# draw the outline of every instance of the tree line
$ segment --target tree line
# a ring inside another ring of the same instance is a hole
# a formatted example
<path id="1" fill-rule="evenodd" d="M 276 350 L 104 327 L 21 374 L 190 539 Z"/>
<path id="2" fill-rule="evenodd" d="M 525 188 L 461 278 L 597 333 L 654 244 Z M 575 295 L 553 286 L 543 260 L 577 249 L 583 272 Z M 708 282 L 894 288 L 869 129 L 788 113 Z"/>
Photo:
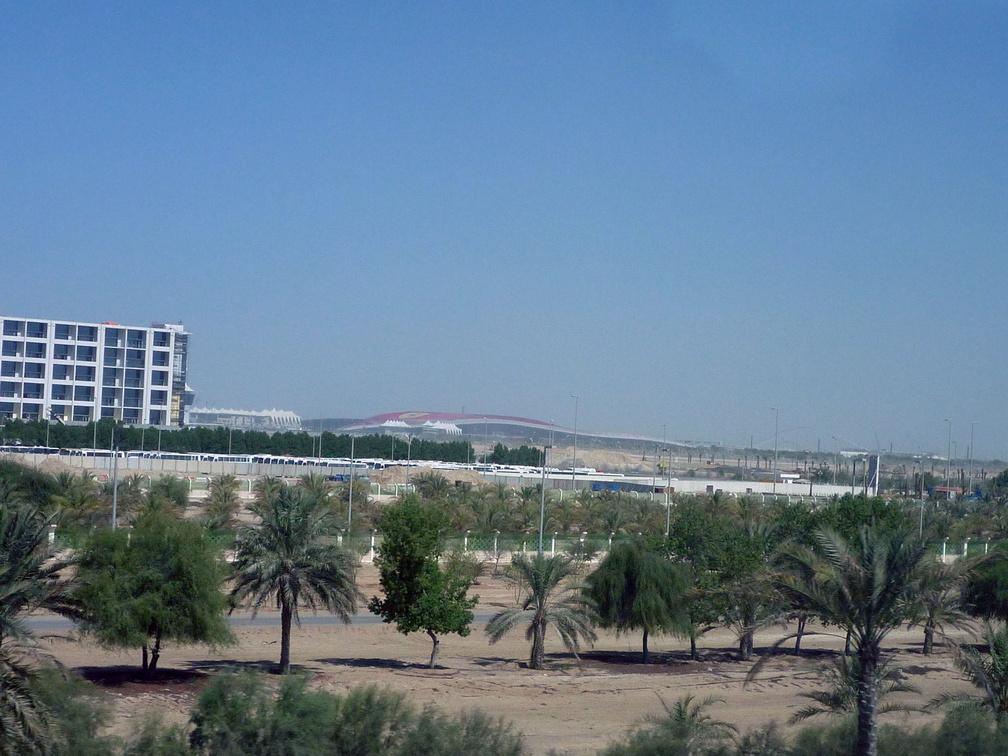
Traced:
<path id="1" fill-rule="evenodd" d="M 736 631 L 738 659 L 752 659 L 755 633 L 770 623 L 789 622 L 796 654 L 810 622 L 843 631 L 850 660 L 838 671 L 836 688 L 817 700 L 824 711 L 850 712 L 856 719 L 853 753 L 875 754 L 881 741 L 877 719 L 890 676 L 883 644 L 890 631 L 909 624 L 921 627 L 923 652 L 930 653 L 935 639 L 972 617 L 985 624 L 986 649 L 956 648 L 956 659 L 983 695 L 968 703 L 1000 722 L 1008 710 L 1008 676 L 996 672 L 1008 666 L 1008 562 L 997 548 L 988 558 L 941 564 L 918 535 L 913 511 L 900 501 L 846 495 L 818 508 L 712 495 L 683 498 L 668 516 L 668 535 L 653 530 L 617 543 L 596 565 L 585 553 L 516 553 L 502 573 L 515 587 L 517 606 L 495 613 L 484 629 L 491 644 L 521 626 L 531 644 L 528 668 L 539 669 L 547 663 L 547 628 L 554 628 L 566 648 L 575 652 L 594 642 L 597 627 L 641 634 L 642 662 L 649 663 L 648 637 L 666 633 L 689 639 L 692 658 L 707 629 L 720 624 Z M 55 718 L 33 665 L 24 661 L 35 645 L 23 617 L 37 608 L 50 609 L 76 620 L 82 632 L 105 646 L 140 650 L 143 674 L 155 674 L 164 642 L 226 644 L 234 641 L 223 615 L 237 607 L 277 606 L 281 617 L 280 671 L 290 672 L 290 639 L 302 608 L 326 610 L 346 621 L 365 602 L 355 582 L 359 558 L 345 541 L 344 500 L 340 488 L 322 476 L 304 475 L 294 486 L 273 477 L 256 480 L 252 521 L 238 523 L 234 478 L 216 478 L 199 521 L 182 519 L 183 507 L 168 487 L 152 485 L 120 514 L 124 528 L 82 528 L 81 543 L 64 562 L 49 549 L 49 530 L 71 509 L 56 478 L 6 461 L 0 467 L 0 714 L 10 753 L 44 752 L 54 742 Z M 431 476 L 391 505 L 373 506 L 371 517 L 384 536 L 376 554 L 383 595 L 370 598 L 369 608 L 403 633 L 425 632 L 432 640 L 431 666 L 435 666 L 441 635 L 469 633 L 477 598 L 468 594 L 482 568 L 474 554 L 445 551 L 454 524 L 448 503 L 453 491 Z M 704 706 L 683 700 L 667 709 L 670 720 L 703 720 Z M 640 730 L 629 742 L 649 743 L 650 731 Z M 224 545 L 235 548 L 233 565 L 223 562 Z"/>

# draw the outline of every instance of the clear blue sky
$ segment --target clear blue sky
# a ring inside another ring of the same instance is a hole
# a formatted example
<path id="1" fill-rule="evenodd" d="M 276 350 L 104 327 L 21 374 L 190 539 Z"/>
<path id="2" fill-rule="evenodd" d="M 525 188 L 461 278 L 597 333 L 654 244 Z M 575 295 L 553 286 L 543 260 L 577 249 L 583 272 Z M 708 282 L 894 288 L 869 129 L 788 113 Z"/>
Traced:
<path id="1" fill-rule="evenodd" d="M 292 408 L 304 416 L 353 416 L 412 409 L 518 414 L 571 425 L 576 392 L 581 428 L 632 431 L 679 439 L 771 445 L 778 406 L 781 446 L 886 448 L 945 453 L 949 420 L 961 457 L 976 421 L 976 455 L 1008 457 L 1006 374 L 1008 191 L 1008 6 L 1004 2 L 722 3 L 6 3 L 0 9 L 0 313 L 135 323 L 181 319 L 192 333 L 190 381 L 202 405 Z"/>

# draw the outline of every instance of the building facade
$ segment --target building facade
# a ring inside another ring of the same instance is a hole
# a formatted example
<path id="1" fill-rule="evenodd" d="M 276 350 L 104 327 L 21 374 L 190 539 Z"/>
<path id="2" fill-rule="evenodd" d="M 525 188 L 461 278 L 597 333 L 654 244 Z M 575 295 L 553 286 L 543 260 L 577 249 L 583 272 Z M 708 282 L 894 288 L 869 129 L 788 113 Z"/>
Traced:
<path id="1" fill-rule="evenodd" d="M 259 411 L 194 407 L 188 410 L 185 424 L 193 426 L 222 427 L 250 430 L 274 431 L 281 430 L 300 430 L 302 426 L 300 417 L 295 412 L 274 409 Z"/>
<path id="2" fill-rule="evenodd" d="M 186 384 L 189 335 L 181 325 L 156 323 L 148 327 L 123 326 L 117 323 L 86 323 L 1 316 L 2 330 L 0 337 L 0 419 L 57 419 L 68 422 L 87 422 L 103 418 L 112 418 L 130 424 L 182 425 L 193 395 Z"/>

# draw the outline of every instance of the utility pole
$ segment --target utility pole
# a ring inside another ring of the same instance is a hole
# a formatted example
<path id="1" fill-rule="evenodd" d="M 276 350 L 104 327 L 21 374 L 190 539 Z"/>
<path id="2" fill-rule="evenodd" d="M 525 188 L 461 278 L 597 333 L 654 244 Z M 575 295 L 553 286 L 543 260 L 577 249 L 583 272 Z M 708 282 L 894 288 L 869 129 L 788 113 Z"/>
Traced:
<path id="1" fill-rule="evenodd" d="M 115 440 L 115 430 L 116 426 L 114 418 L 112 424 L 112 433 L 110 443 L 110 447 L 113 457 L 113 467 L 112 516 L 111 529 L 114 531 L 117 527 L 117 504 L 118 482 L 118 450 Z"/>
<path id="2" fill-rule="evenodd" d="M 771 408 L 771 410 L 775 412 L 775 431 L 774 454 L 773 485 L 773 494 L 776 495 L 776 487 L 778 475 L 778 471 L 777 467 L 778 461 L 778 438 L 779 416 L 779 408 Z"/>
<path id="3" fill-rule="evenodd" d="M 977 422 L 973 421 L 970 423 L 971 427 L 970 443 L 969 452 L 969 495 L 972 495 L 973 489 L 973 459 L 974 431 L 976 423 Z"/>
<path id="4" fill-rule="evenodd" d="M 354 447 L 355 437 L 351 435 L 351 454 L 350 477 L 350 485 L 348 497 L 348 524 L 347 529 L 348 535 L 351 529 L 352 519 L 353 492 L 354 486 Z"/>
<path id="5" fill-rule="evenodd" d="M 573 394 L 570 396 L 575 400 L 574 423 L 573 450 L 572 473 L 572 496 L 576 489 L 576 471 L 577 463 L 576 459 L 577 445 L 577 428 L 579 395 Z"/>
<path id="6" fill-rule="evenodd" d="M 545 480 L 547 461 L 547 450 L 551 448 L 551 444 L 544 444 L 542 455 L 541 482 L 541 491 L 540 514 L 539 531 L 538 552 L 541 557 L 543 550 L 544 518 L 546 494 Z"/>

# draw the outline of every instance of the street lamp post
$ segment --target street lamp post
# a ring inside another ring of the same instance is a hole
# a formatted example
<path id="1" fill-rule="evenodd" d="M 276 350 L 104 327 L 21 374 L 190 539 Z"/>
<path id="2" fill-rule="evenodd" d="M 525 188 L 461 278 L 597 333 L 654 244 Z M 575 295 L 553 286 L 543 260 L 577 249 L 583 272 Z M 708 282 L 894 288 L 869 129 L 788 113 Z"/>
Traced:
<path id="1" fill-rule="evenodd" d="M 350 478 L 348 500 L 348 518 L 347 533 L 349 534 L 351 530 L 352 520 L 353 491 L 354 487 L 354 447 L 355 437 L 351 435 L 351 451 Z"/>
<path id="2" fill-rule="evenodd" d="M 774 454 L 773 486 L 773 494 L 776 495 L 776 487 L 778 475 L 778 439 L 779 417 L 779 408 L 771 408 L 771 410 L 775 412 L 775 431 Z"/>
<path id="3" fill-rule="evenodd" d="M 544 518 L 546 494 L 545 480 L 547 461 L 547 450 L 551 448 L 551 444 L 544 444 L 542 456 L 541 481 L 541 491 L 540 514 L 538 552 L 541 557 L 543 550 Z"/>
<path id="4" fill-rule="evenodd" d="M 668 479 L 665 493 L 666 503 L 666 525 L 665 534 L 667 540 L 670 532 L 670 505 L 671 501 L 670 497 L 671 491 L 672 469 L 672 449 L 670 445 L 668 449 L 669 457 L 668 474 Z"/>
<path id="5" fill-rule="evenodd" d="M 115 421 L 113 418 L 110 446 L 113 456 L 113 478 L 112 501 L 112 516 L 111 529 L 116 531 L 117 525 L 117 504 L 118 482 L 118 450 L 115 439 Z"/>
<path id="6" fill-rule="evenodd" d="M 969 452 L 969 495 L 972 495 L 973 489 L 973 457 L 974 431 L 976 423 L 977 422 L 973 421 L 969 424 L 971 425 L 971 430 Z"/>
<path id="7" fill-rule="evenodd" d="M 570 396 L 575 400 L 574 423 L 573 450 L 572 473 L 572 496 L 576 488 L 576 472 L 577 462 L 576 458 L 577 446 L 577 432 L 578 410 L 579 395 L 573 394 Z"/>
<path id="8" fill-rule="evenodd" d="M 950 419 L 945 419 L 945 422 L 948 423 L 948 440 L 946 464 L 946 498 L 951 498 L 950 483 L 950 472 L 951 450 L 951 432 L 952 428 Z"/>

